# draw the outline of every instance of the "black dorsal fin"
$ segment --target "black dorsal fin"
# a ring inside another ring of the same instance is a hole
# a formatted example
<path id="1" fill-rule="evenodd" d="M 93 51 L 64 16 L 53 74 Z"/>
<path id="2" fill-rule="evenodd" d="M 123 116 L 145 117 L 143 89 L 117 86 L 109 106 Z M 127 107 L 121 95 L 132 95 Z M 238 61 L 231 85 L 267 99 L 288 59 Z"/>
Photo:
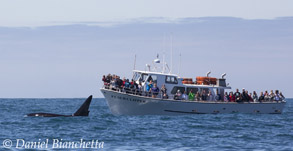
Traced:
<path id="1" fill-rule="evenodd" d="M 73 115 L 74 116 L 88 116 L 89 114 L 89 107 L 92 99 L 92 95 L 90 95 L 81 106 Z"/>

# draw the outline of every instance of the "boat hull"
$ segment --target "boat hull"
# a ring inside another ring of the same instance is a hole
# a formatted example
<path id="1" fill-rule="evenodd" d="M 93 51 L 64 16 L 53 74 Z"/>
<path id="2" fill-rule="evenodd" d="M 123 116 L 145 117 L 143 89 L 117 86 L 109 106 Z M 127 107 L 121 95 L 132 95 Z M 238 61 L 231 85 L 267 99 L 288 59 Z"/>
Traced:
<path id="1" fill-rule="evenodd" d="M 242 103 L 228 102 L 218 102 L 196 101 L 168 100 L 141 96 L 130 94 L 125 93 L 102 88 L 101 90 L 106 100 L 110 110 L 112 114 L 117 115 L 171 115 L 194 114 L 206 114 L 229 113 L 253 113 L 276 114 L 280 114 L 283 110 L 286 103 L 285 101 L 275 102 L 265 102 L 261 103 L 257 102 L 246 102 Z"/>

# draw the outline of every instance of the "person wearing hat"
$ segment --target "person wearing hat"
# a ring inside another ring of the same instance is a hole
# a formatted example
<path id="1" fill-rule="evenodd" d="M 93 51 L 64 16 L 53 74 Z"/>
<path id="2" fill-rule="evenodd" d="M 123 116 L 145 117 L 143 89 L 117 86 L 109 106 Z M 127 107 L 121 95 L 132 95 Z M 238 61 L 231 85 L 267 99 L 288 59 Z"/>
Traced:
<path id="1" fill-rule="evenodd" d="M 180 100 L 181 99 L 181 95 L 182 95 L 179 89 L 178 89 L 174 97 L 175 100 Z"/>

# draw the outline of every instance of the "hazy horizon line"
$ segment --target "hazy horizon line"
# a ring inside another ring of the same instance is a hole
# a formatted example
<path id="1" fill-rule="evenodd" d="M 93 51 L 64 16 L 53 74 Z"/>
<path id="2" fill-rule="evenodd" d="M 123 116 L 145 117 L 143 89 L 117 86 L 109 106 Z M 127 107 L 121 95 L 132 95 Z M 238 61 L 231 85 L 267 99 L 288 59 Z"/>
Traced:
<path id="1" fill-rule="evenodd" d="M 35 24 L 29 25 L 30 24 L 24 25 L 16 25 L 6 26 L 0 25 L 0 28 L 34 28 L 45 27 L 60 26 L 81 25 L 91 26 L 106 27 L 114 27 L 119 25 L 138 24 L 157 24 L 161 23 L 170 24 L 191 23 L 198 22 L 212 21 L 212 19 L 233 19 L 237 20 L 258 21 L 260 20 L 267 21 L 287 19 L 293 19 L 293 16 L 282 16 L 269 19 L 270 18 L 265 18 L 253 19 L 237 17 L 229 16 L 207 16 L 203 17 L 188 17 L 180 18 L 160 17 L 145 17 L 137 18 L 127 19 L 112 21 L 68 21 L 60 22 L 56 21 L 44 23 Z M 189 21 L 193 21 L 194 22 L 189 22 Z"/>

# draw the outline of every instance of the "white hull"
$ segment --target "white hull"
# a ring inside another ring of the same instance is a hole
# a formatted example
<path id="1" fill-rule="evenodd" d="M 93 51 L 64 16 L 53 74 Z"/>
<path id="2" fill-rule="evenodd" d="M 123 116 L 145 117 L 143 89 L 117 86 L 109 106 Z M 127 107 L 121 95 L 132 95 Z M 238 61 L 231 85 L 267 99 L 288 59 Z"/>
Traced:
<path id="1" fill-rule="evenodd" d="M 105 97 L 106 100 L 111 112 L 115 115 L 171 115 L 194 114 L 201 114 L 224 113 L 253 113 L 278 114 L 282 113 L 284 107 L 286 103 L 285 101 L 279 102 L 265 102 L 261 103 L 247 102 L 242 103 L 228 102 L 204 102 L 192 101 L 170 100 L 166 100 L 134 95 L 102 88 L 101 91 Z"/>

